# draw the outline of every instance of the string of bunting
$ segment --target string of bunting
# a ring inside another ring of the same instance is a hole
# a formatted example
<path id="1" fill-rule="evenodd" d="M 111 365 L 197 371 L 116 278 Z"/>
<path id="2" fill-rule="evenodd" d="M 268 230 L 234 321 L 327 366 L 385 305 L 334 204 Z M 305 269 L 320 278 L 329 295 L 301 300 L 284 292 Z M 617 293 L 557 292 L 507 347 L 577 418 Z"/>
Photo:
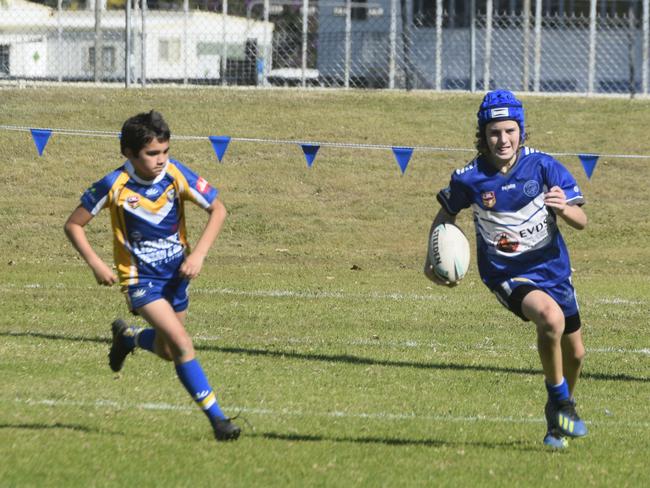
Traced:
<path id="1" fill-rule="evenodd" d="M 321 147 L 355 148 L 356 149 L 391 150 L 402 174 L 405 173 L 414 151 L 433 152 L 460 152 L 475 153 L 475 149 L 453 148 L 425 146 L 401 146 L 347 143 L 321 142 L 270 139 L 235 137 L 214 135 L 210 136 L 190 136 L 174 135 L 174 139 L 187 140 L 209 140 L 219 162 L 223 162 L 226 151 L 232 141 L 256 143 L 298 145 L 302 150 L 308 167 L 311 168 L 318 152 Z M 72 136 L 120 138 L 120 132 L 72 129 L 35 128 L 20 126 L 0 125 L 0 130 L 30 132 L 39 156 L 43 155 L 45 149 L 53 133 Z M 591 179 L 599 158 L 601 157 L 629 159 L 650 159 L 650 155 L 610 154 L 578 153 L 547 153 L 552 156 L 578 156 L 588 179 Z"/>

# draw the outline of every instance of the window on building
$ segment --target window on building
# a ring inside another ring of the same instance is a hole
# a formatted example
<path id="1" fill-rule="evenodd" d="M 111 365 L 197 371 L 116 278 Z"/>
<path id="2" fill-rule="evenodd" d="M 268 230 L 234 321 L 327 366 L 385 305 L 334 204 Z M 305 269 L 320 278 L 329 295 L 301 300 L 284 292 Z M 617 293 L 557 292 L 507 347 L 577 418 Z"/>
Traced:
<path id="1" fill-rule="evenodd" d="M 159 59 L 160 61 L 172 64 L 178 64 L 181 59 L 181 43 L 180 39 L 176 38 L 169 39 L 159 39 Z"/>
<path id="2" fill-rule="evenodd" d="M 10 45 L 0 45 L 0 74 L 6 75 L 10 74 Z"/>
<path id="3" fill-rule="evenodd" d="M 367 0 L 352 0 L 351 7 L 351 20 L 367 20 L 367 5 Z"/>
<path id="4" fill-rule="evenodd" d="M 115 71 L 116 63 L 116 50 L 114 46 L 102 46 L 102 66 L 104 72 L 111 72 Z M 88 50 L 88 60 L 87 65 L 89 70 L 92 71 L 95 69 L 95 47 L 91 46 Z"/>

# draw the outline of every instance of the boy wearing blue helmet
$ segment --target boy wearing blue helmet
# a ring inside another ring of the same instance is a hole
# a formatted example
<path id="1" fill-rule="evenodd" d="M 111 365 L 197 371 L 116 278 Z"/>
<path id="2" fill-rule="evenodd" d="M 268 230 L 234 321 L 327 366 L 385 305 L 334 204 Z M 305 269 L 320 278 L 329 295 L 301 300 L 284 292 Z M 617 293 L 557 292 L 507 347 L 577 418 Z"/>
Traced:
<path id="1" fill-rule="evenodd" d="M 536 326 L 538 351 L 542 365 L 548 397 L 545 409 L 547 429 L 543 444 L 555 448 L 567 447 L 567 437 L 581 437 L 587 435 L 587 428 L 576 412 L 573 394 L 583 363 L 585 351 L 582 339 L 579 310 L 571 278 L 571 268 L 568 251 L 557 225 L 558 217 L 575 229 L 581 230 L 587 225 L 587 217 L 581 207 L 584 203 L 583 195 L 572 174 L 551 156 L 522 145 L 526 138 L 523 106 L 513 93 L 506 90 L 496 90 L 485 95 L 478 112 L 477 157 L 464 167 L 453 172 L 449 186 L 438 193 L 437 199 L 441 207 L 432 224 L 431 231 L 442 222 L 454 222 L 459 211 L 471 207 L 474 215 L 477 249 L 477 261 L 481 279 L 506 308 L 525 321 L 532 321 Z M 424 273 L 434 283 L 452 285 L 440 281 L 435 275 L 427 255 Z"/>

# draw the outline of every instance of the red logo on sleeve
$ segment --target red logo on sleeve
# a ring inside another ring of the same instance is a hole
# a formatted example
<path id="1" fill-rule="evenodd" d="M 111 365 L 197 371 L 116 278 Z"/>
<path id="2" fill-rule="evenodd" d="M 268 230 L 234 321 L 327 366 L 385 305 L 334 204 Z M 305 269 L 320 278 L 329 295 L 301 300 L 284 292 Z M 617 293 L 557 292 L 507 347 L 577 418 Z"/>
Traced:
<path id="1" fill-rule="evenodd" d="M 203 194 L 207 193 L 211 188 L 209 183 L 203 178 L 199 177 L 198 181 L 197 179 L 196 187 L 199 192 Z"/>

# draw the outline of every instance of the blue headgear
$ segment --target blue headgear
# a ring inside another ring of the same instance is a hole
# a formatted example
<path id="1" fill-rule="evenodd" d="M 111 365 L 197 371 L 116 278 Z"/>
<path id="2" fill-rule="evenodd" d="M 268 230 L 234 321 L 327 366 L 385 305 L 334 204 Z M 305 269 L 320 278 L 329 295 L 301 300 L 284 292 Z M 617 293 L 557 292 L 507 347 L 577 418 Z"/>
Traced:
<path id="1" fill-rule="evenodd" d="M 482 131 L 489 122 L 500 120 L 513 120 L 517 122 L 519 126 L 522 140 L 525 138 L 524 113 L 522 102 L 517 99 L 513 93 L 507 90 L 495 90 L 486 94 L 482 102 L 477 115 L 479 128 Z"/>

